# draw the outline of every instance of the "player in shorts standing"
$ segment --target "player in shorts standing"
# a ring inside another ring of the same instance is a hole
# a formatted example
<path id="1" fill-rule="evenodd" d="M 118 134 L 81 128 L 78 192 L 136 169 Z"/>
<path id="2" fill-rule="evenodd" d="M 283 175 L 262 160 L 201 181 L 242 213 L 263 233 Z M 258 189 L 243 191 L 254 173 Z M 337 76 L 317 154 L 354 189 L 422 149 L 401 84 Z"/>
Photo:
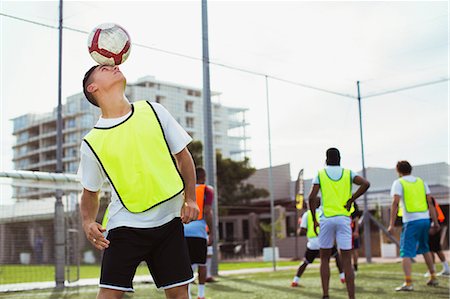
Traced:
<path id="1" fill-rule="evenodd" d="M 412 259 L 418 254 L 422 254 L 427 265 L 431 277 L 426 284 L 432 286 L 438 285 L 429 246 L 430 215 L 433 223 L 432 227 L 438 230 L 440 227 L 430 193 L 429 187 L 421 178 L 411 175 L 412 167 L 408 161 L 399 161 L 396 166 L 397 173 L 399 178 L 392 183 L 391 194 L 393 198 L 391 209 L 390 225 L 388 230 L 391 234 L 394 230 L 394 223 L 398 214 L 399 204 L 402 211 L 402 219 L 403 225 L 400 242 L 400 257 L 402 257 L 402 264 L 405 277 L 405 283 L 394 290 L 398 291 L 413 291 L 412 276 Z"/>
<path id="2" fill-rule="evenodd" d="M 299 286 L 299 281 L 307 266 L 313 263 L 315 259 L 319 256 L 320 251 L 319 240 L 317 235 L 314 230 L 314 226 L 311 211 L 308 211 L 304 213 L 301 219 L 300 230 L 300 236 L 306 235 L 308 240 L 305 254 L 303 263 L 299 267 L 296 274 L 291 284 L 292 287 L 296 287 Z M 331 255 L 336 259 L 336 265 L 340 274 L 340 279 L 341 283 L 345 283 L 345 275 L 343 272 L 337 248 L 333 246 Z M 316 217 L 318 221 L 321 213 L 319 209 L 316 209 Z"/>
<path id="3" fill-rule="evenodd" d="M 102 261 L 99 293 L 96 299 L 121 299 L 125 292 L 134 292 L 132 283 L 136 268 L 142 261 L 146 261 L 157 287 L 164 289 L 167 298 L 188 299 L 187 285 L 194 280 L 183 232 L 183 224 L 196 219 L 199 211 L 195 198 L 195 167 L 191 156 L 186 147 L 191 140 L 189 136 L 162 105 L 145 101 L 130 103 L 124 94 L 126 79 L 117 66 L 107 66 L 101 65 L 92 67 L 85 75 L 83 82 L 83 91 L 89 102 L 101 109 L 101 115 L 95 127 L 84 137 L 81 147 L 81 158 L 79 170 L 80 181 L 84 189 L 80 205 L 83 228 L 87 238 L 96 249 L 104 250 Z M 105 180 L 109 182 L 112 191 L 105 227 L 95 221 L 99 207 L 99 192 Z"/>
<path id="4" fill-rule="evenodd" d="M 206 171 L 200 167 L 196 167 L 196 178 L 197 182 L 196 187 L 196 200 L 200 211 L 197 220 L 196 220 L 184 225 L 184 232 L 189 251 L 191 263 L 194 271 L 197 266 L 198 268 L 199 279 L 198 290 L 198 299 L 205 299 L 205 285 L 207 273 L 206 264 L 208 242 L 212 242 L 213 238 L 213 230 L 210 230 L 208 240 L 208 235 L 206 230 L 206 226 L 213 227 L 212 218 L 212 205 L 214 194 L 212 187 L 205 184 L 206 180 Z"/>
<path id="5" fill-rule="evenodd" d="M 329 285 L 330 273 L 329 262 L 335 241 L 341 253 L 342 266 L 344 270 L 348 295 L 350 299 L 355 299 L 354 275 L 351 262 L 352 242 L 351 217 L 351 208 L 356 199 L 366 192 L 370 185 L 368 181 L 360 176 L 356 175 L 353 171 L 340 167 L 340 154 L 338 149 L 332 147 L 326 151 L 326 167 L 320 171 L 318 175 L 313 181 L 313 186 L 309 196 L 310 206 L 314 221 L 314 229 L 316 230 L 319 226 L 318 222 L 315 218 L 315 210 L 312 203 L 317 197 L 318 192 L 321 192 L 322 198 L 320 203 L 322 214 L 320 217 L 320 231 L 319 238 L 321 262 L 320 270 L 322 283 L 323 294 L 323 298 L 329 298 Z M 352 183 L 360 186 L 356 192 L 352 195 Z"/>

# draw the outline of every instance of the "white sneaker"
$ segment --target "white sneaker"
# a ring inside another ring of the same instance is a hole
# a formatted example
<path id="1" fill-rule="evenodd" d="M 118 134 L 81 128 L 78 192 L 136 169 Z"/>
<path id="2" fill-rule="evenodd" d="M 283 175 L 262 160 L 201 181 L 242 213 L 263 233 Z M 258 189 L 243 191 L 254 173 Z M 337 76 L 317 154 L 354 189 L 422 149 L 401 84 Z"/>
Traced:
<path id="1" fill-rule="evenodd" d="M 424 277 L 430 277 L 430 274 L 428 270 L 424 275 Z"/>
<path id="2" fill-rule="evenodd" d="M 408 286 L 407 286 L 405 282 L 402 286 L 396 288 L 395 291 L 413 291 L 414 289 L 412 284 Z"/>
<path id="3" fill-rule="evenodd" d="M 437 273 L 437 276 L 450 276 L 450 272 L 448 271 L 442 270 L 441 272 Z"/>

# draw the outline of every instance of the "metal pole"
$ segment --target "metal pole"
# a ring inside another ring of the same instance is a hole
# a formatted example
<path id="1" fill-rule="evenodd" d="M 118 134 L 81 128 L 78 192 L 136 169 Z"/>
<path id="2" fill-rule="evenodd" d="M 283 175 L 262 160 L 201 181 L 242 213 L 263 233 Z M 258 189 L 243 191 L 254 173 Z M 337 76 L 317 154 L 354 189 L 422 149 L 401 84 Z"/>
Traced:
<path id="1" fill-rule="evenodd" d="M 203 117 L 204 129 L 205 169 L 207 173 L 206 179 L 206 183 L 211 186 L 215 187 L 216 175 L 213 143 L 212 120 L 211 95 L 210 90 L 209 56 L 208 33 L 208 25 L 207 4 L 207 0 L 202 0 L 202 26 L 203 72 Z M 216 197 L 213 203 L 213 221 L 214 227 L 209 230 L 213 232 L 213 252 L 211 270 L 212 275 L 218 275 L 218 226 L 219 222 L 218 217 L 218 201 Z M 217 189 L 215 193 L 217 194 Z"/>
<path id="2" fill-rule="evenodd" d="M 62 190 L 56 190 L 55 215 L 54 225 L 55 241 L 55 278 L 56 288 L 64 288 L 65 275 L 64 271 L 65 265 L 65 232 L 64 209 L 62 198 L 63 193 Z M 57 143 L 56 156 L 57 163 L 56 168 L 57 173 L 63 173 L 62 156 L 62 130 L 63 126 L 62 117 L 62 100 L 61 102 L 62 94 L 62 42 L 63 20 L 63 0 L 59 0 L 59 45 L 58 68 L 58 96 L 57 119 L 57 134 L 56 139 Z"/>
<path id="3" fill-rule="evenodd" d="M 371 240 L 370 221 L 368 203 L 367 193 L 365 193 L 363 198 L 364 200 L 364 241 L 366 260 L 370 264 L 372 259 L 371 252 Z M 363 138 L 362 115 L 361 101 L 360 90 L 360 83 L 361 82 L 357 81 L 358 103 L 359 111 L 360 133 L 361 151 L 362 161 L 362 165 L 363 177 L 367 179 L 366 173 L 365 162 L 364 145 Z"/>
<path id="4" fill-rule="evenodd" d="M 275 225 L 275 219 L 274 200 L 272 168 L 271 140 L 270 117 L 269 97 L 268 82 L 268 76 L 265 74 L 266 94 L 267 113 L 268 135 L 269 161 L 269 178 L 270 200 L 271 224 L 271 236 L 272 256 L 273 270 L 276 271 L 276 263 L 275 250 L 276 246 Z"/>

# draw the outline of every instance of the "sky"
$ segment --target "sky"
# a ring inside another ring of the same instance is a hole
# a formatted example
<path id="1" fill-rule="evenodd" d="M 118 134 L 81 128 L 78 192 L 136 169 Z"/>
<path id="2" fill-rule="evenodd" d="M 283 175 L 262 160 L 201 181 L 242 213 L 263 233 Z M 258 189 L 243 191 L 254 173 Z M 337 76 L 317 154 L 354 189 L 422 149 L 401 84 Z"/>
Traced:
<path id="1" fill-rule="evenodd" d="M 263 1 L 208 1 L 210 60 L 301 83 L 353 96 L 357 95 L 356 80 L 360 82 L 366 167 L 393 168 L 398 160 L 408 159 L 413 165 L 449 161 L 449 82 L 445 82 L 376 97 L 363 97 L 385 91 L 449 78 L 449 2 L 376 2 L 360 1 L 345 2 Z M 361 151 L 357 100 L 268 79 L 272 159 L 273 166 L 290 162 L 293 179 L 301 168 L 305 168 L 305 177 L 312 177 L 324 164 L 326 148 L 337 146 L 341 151 L 343 165 L 356 171 L 361 170 Z M 12 118 L 25 114 L 51 111 L 57 104 L 58 31 L 0 15 L 1 36 L 0 71 L 0 105 L 1 169 L 12 169 Z M 89 31 L 100 23 L 115 22 L 126 28 L 135 43 L 201 58 L 201 1 L 100 1 L 64 1 L 64 26 Z M 257 168 L 267 167 L 269 163 L 265 78 L 211 64 L 211 89 L 222 93 L 218 100 L 224 105 L 248 108 L 247 118 L 251 164 Z M 133 45 L 130 58 L 120 67 L 130 83 L 150 74 L 160 80 L 198 87 L 202 87 L 202 66 L 200 61 L 175 56 Z M 87 34 L 63 30 L 63 74 L 62 89 L 63 99 L 81 91 L 81 78 L 93 62 L 87 51 Z M 58 26 L 58 1 L 1 1 L 0 13 L 54 26 Z"/>

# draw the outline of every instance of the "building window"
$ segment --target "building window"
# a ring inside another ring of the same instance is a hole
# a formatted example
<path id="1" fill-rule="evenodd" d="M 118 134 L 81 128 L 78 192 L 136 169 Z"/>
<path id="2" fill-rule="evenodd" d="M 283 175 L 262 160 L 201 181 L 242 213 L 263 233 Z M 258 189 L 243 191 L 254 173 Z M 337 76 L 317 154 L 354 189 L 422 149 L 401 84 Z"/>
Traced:
<path id="1" fill-rule="evenodd" d="M 185 104 L 185 112 L 193 112 L 193 104 L 195 104 L 191 101 L 186 101 Z"/>
<path id="2" fill-rule="evenodd" d="M 187 90 L 187 95 L 192 96 L 194 95 L 194 91 L 192 90 Z"/>
<path id="3" fill-rule="evenodd" d="M 199 91 L 195 91 L 194 94 L 194 96 L 199 97 L 201 96 L 201 92 Z"/>
<path id="4" fill-rule="evenodd" d="M 194 126 L 194 118 L 190 117 L 186 117 L 186 127 L 189 128 L 193 128 Z"/>
<path id="5" fill-rule="evenodd" d="M 234 223 L 232 222 L 226 222 L 225 225 L 225 241 L 230 242 L 234 241 Z"/>
<path id="6" fill-rule="evenodd" d="M 76 126 L 76 122 L 75 119 L 68 119 L 65 124 L 65 128 L 72 128 Z"/>

